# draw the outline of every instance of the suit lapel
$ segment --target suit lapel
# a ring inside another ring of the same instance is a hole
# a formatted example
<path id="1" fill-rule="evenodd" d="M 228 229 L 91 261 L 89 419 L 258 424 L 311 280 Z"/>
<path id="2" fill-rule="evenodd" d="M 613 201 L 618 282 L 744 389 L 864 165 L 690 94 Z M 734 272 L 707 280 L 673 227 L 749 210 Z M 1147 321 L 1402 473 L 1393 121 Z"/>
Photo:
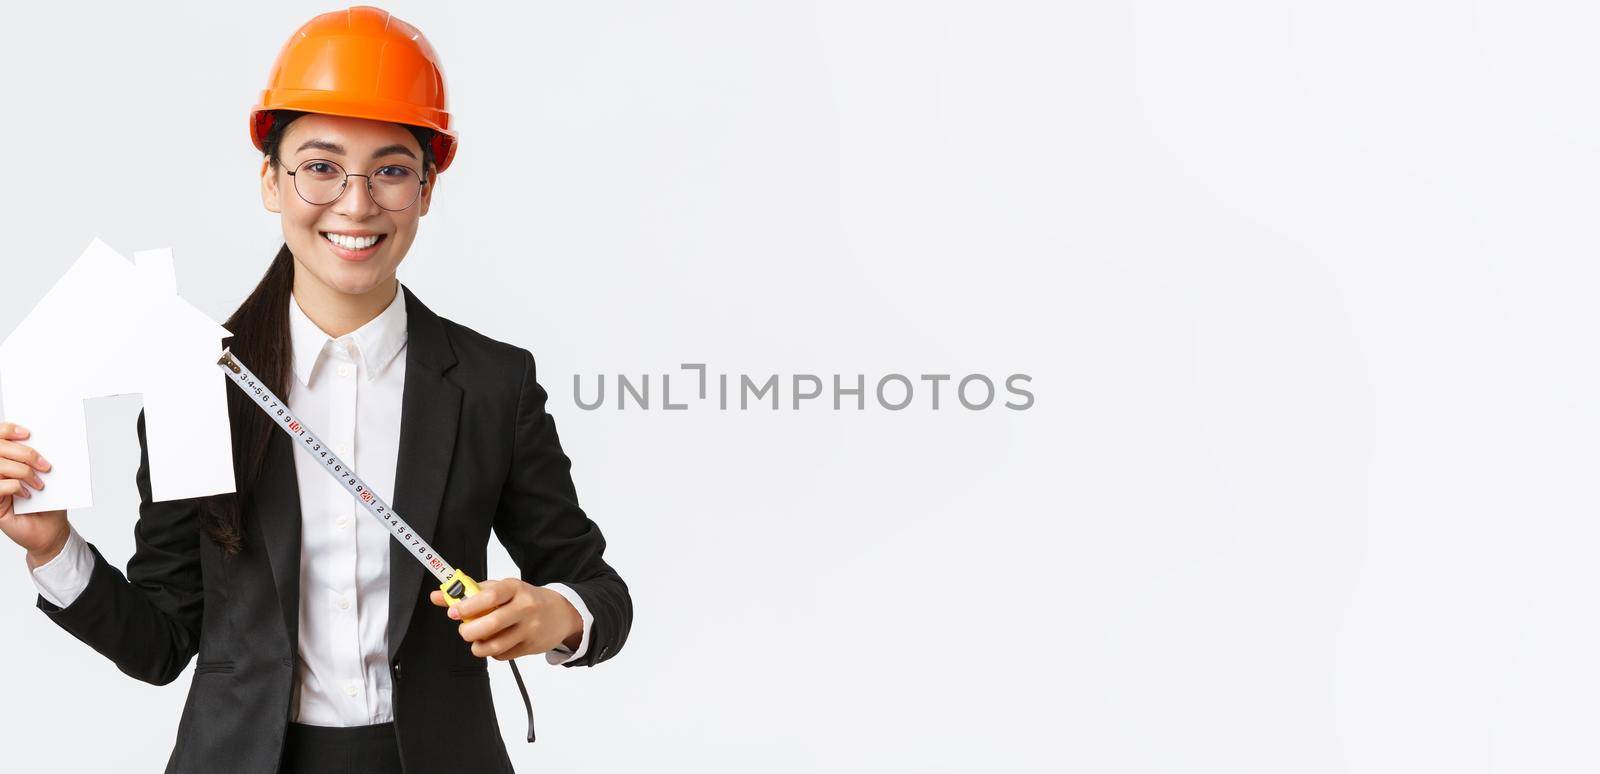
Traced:
<path id="1" fill-rule="evenodd" d="M 460 388 L 443 378 L 443 374 L 457 362 L 441 321 L 402 284 L 407 310 L 406 374 L 404 380 L 395 491 L 389 494 L 391 507 L 426 541 L 433 543 L 443 494 L 455 444 L 462 393 Z M 273 429 L 262 479 L 254 495 L 256 512 L 272 572 L 291 652 L 297 650 L 302 516 L 292 441 L 281 431 Z M 390 658 L 395 657 L 421 595 L 424 568 L 398 541 L 391 540 L 388 638 Z"/>
<path id="2" fill-rule="evenodd" d="M 301 511 L 292 440 L 280 430 L 273 428 L 270 435 L 267 457 L 261 479 L 254 494 L 255 511 L 274 580 L 291 653 L 297 652 L 298 643 L 298 612 L 301 546 Z"/>
<path id="3" fill-rule="evenodd" d="M 456 440 L 462 393 L 460 388 L 442 377 L 456 360 L 440 319 L 402 285 L 406 298 L 407 320 L 407 350 L 396 480 L 391 506 L 424 541 L 434 542 L 440 507 Z M 390 658 L 395 656 L 409 626 L 412 612 L 422 598 L 424 567 L 397 541 L 391 541 L 388 640 Z"/>

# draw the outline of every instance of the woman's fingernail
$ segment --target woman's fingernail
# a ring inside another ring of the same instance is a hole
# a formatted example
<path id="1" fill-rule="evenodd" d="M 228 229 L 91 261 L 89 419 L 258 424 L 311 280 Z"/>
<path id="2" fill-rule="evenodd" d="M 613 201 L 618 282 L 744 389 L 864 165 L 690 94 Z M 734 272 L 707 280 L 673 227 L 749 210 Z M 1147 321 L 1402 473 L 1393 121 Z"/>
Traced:
<path id="1" fill-rule="evenodd" d="M 451 606 L 448 611 L 448 615 L 453 619 L 459 619 L 460 615 L 459 611 L 455 607 Z"/>
<path id="2" fill-rule="evenodd" d="M 48 470 L 52 466 L 50 462 L 41 455 L 38 459 L 38 461 L 44 470 Z"/>

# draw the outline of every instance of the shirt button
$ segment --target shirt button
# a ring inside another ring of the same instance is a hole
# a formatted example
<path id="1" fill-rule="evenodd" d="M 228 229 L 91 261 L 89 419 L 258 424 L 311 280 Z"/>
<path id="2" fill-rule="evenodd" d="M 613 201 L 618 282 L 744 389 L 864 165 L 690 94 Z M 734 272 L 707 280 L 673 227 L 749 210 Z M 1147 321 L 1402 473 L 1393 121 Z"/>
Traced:
<path id="1" fill-rule="evenodd" d="M 357 684 L 353 681 L 348 681 L 345 685 L 344 690 L 347 695 L 353 697 L 357 695 L 359 688 Z"/>
<path id="2" fill-rule="evenodd" d="M 348 597 L 344 595 L 338 596 L 337 604 L 340 610 L 348 610 L 350 606 L 350 601 Z"/>
<path id="3" fill-rule="evenodd" d="M 347 365 L 340 365 L 337 369 L 338 376 L 342 378 L 350 376 L 350 367 Z"/>
<path id="4" fill-rule="evenodd" d="M 341 515 L 336 520 L 336 524 L 340 529 L 347 528 L 349 521 L 349 517 Z"/>

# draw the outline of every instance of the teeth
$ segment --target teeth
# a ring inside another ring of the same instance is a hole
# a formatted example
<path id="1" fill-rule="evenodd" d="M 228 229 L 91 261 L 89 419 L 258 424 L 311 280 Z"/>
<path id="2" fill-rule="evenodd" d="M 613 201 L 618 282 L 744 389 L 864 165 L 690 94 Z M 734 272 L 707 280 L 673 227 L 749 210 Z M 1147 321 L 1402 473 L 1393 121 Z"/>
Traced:
<path id="1" fill-rule="evenodd" d="M 380 235 L 373 235 L 361 237 L 357 237 L 323 231 L 323 236 L 331 242 L 348 250 L 360 250 L 370 247 L 379 240 Z"/>

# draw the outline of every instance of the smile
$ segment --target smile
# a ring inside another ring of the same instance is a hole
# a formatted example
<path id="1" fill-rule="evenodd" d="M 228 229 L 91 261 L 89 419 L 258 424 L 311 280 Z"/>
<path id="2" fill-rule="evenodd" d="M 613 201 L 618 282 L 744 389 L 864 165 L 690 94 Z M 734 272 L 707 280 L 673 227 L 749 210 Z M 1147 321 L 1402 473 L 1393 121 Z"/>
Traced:
<path id="1" fill-rule="evenodd" d="M 340 257 L 349 260 L 361 260 L 371 255 L 376 251 L 376 247 L 386 238 L 388 234 L 375 234 L 358 236 L 329 232 L 319 232 L 332 248 L 334 253 Z"/>

